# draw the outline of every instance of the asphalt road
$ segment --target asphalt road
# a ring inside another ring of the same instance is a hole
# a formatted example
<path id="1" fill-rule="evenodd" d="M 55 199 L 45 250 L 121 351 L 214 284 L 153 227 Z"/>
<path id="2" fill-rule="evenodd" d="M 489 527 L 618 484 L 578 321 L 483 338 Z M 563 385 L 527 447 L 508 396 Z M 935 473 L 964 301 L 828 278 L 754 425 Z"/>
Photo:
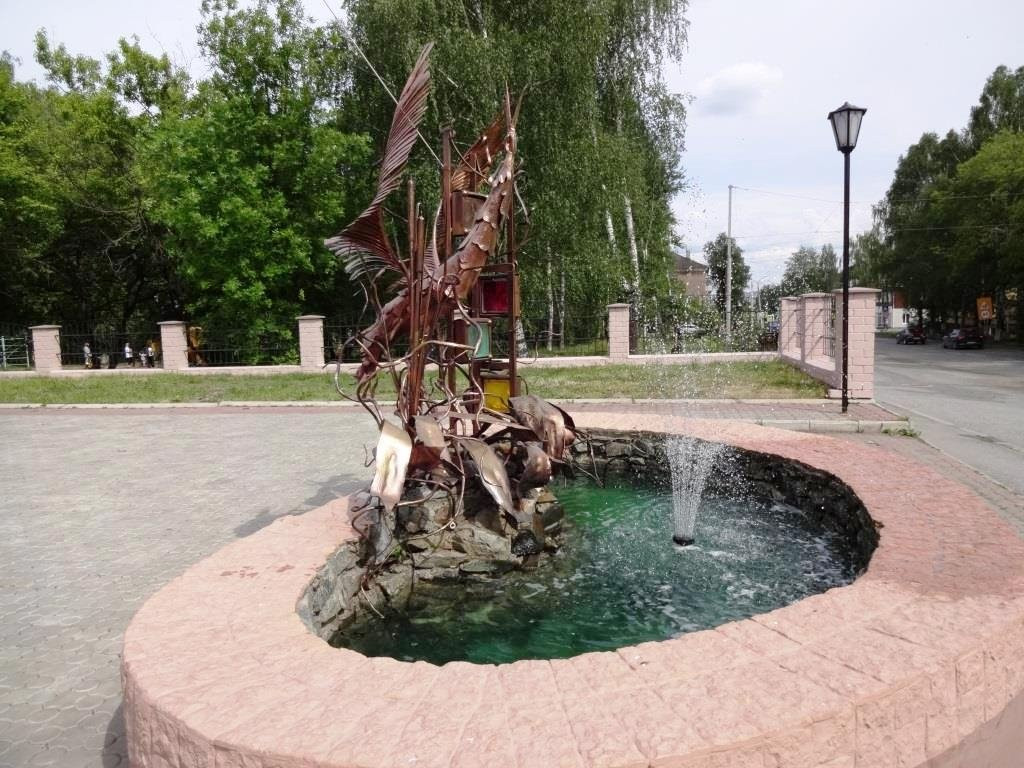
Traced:
<path id="1" fill-rule="evenodd" d="M 925 441 L 1018 493 L 1024 494 L 1024 350 L 1017 348 L 943 349 L 940 342 L 929 341 L 926 345 L 897 345 L 894 339 L 878 337 L 876 341 L 876 401 L 909 416 Z"/>

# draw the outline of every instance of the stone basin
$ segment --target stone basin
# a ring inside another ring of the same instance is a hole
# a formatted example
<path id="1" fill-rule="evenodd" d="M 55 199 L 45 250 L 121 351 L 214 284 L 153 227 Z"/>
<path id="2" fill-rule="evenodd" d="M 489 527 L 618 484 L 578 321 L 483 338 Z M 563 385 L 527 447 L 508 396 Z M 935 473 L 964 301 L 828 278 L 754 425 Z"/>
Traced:
<path id="1" fill-rule="evenodd" d="M 1024 541 L 969 490 L 912 461 L 870 446 L 751 425 L 628 414 L 588 413 L 576 420 L 581 427 L 687 434 L 791 459 L 833 474 L 852 488 L 882 531 L 867 572 L 853 583 L 743 621 L 667 640 L 561 660 L 491 665 L 406 663 L 330 647 L 303 624 L 296 607 L 314 577 L 339 546 L 354 536 L 344 498 L 297 517 L 284 518 L 204 560 L 150 598 L 126 630 L 122 670 L 128 743 L 133 766 L 339 766 L 449 766 L 768 767 L 1018 766 L 1024 743 Z"/>

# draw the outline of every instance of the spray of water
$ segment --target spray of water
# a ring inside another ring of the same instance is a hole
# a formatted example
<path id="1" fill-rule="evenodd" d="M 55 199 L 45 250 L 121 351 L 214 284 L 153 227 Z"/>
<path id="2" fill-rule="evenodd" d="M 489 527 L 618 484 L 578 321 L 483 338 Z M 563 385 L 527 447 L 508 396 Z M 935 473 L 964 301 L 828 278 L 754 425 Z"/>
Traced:
<path id="1" fill-rule="evenodd" d="M 677 436 L 669 439 L 666 446 L 670 466 L 673 496 L 673 539 L 676 543 L 684 546 L 693 543 L 697 512 L 708 477 L 715 462 L 722 449 L 722 445 L 704 441 L 689 436 Z"/>

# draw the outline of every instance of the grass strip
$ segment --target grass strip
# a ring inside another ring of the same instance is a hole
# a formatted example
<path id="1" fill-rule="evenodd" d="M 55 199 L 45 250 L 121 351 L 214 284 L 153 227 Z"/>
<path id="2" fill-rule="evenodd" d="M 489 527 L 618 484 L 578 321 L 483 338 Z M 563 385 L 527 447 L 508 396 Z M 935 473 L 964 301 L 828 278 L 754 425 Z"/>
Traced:
<path id="1" fill-rule="evenodd" d="M 617 398 L 649 399 L 691 398 L 696 399 L 818 398 L 825 396 L 825 386 L 798 370 L 779 361 L 672 365 L 601 365 L 567 368 L 520 367 L 528 392 L 550 399 Z M 331 378 L 325 374 L 292 374 L 248 375 L 167 373 L 141 376 L 99 375 L 79 378 L 9 377 L 0 374 L 0 403 L 32 404 L 178 403 L 236 401 L 309 401 L 338 399 Z M 380 400 L 394 398 L 394 390 L 389 379 L 382 377 L 377 393 Z M 342 375 L 343 384 L 351 391 L 354 381 L 350 375 Z"/>

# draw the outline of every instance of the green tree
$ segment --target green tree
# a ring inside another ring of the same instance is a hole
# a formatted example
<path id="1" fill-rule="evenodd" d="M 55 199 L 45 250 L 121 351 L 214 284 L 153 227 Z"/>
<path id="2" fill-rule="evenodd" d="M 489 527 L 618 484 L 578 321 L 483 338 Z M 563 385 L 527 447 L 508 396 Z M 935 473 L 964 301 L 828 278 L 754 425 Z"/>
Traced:
<path id="1" fill-rule="evenodd" d="M 972 108 L 967 132 L 975 152 L 987 141 L 1001 131 L 1024 132 L 1024 66 L 1013 70 L 1005 66 L 999 66 L 987 80 L 980 97 L 978 105 Z"/>
<path id="2" fill-rule="evenodd" d="M 526 316 L 545 316 L 548 302 L 547 263 L 565 271 L 567 334 L 576 334 L 611 301 L 641 296 L 649 304 L 667 296 L 672 259 L 670 199 L 683 182 L 680 164 L 685 113 L 681 98 L 668 92 L 660 74 L 663 60 L 680 56 L 686 32 L 685 2 L 618 0 L 530 0 L 516 4 L 491 0 L 349 0 L 345 4 L 349 30 L 394 92 L 400 86 L 423 44 L 432 40 L 433 91 L 422 131 L 428 143 L 437 147 L 440 126 L 450 121 L 463 147 L 495 116 L 507 84 L 514 94 L 525 93 L 517 131 L 522 169 L 520 188 L 530 217 L 519 253 Z M 394 105 L 367 66 L 353 68 L 354 88 L 343 122 L 353 131 L 368 127 L 379 147 L 390 121 Z M 419 193 L 433 206 L 439 183 L 437 162 L 421 144 L 410 161 Z M 640 286 L 635 286 L 630 251 L 635 243 Z M 634 238 L 629 239 L 630 211 Z"/>
<path id="3" fill-rule="evenodd" d="M 820 250 L 813 247 L 802 246 L 787 259 L 781 284 L 782 295 L 793 296 L 810 292 L 827 292 L 841 287 L 841 278 L 837 256 L 831 244 L 825 244 Z"/>
<path id="4" fill-rule="evenodd" d="M 174 274 L 163 248 L 163 232 L 149 220 L 136 166 L 137 146 L 157 116 L 120 89 L 134 81 L 143 67 L 153 87 L 185 82 L 166 60 L 145 55 L 134 42 L 121 41 L 118 52 L 108 55 L 106 66 L 91 58 L 69 55 L 62 45 L 53 47 L 42 30 L 36 35 L 36 55 L 52 86 L 45 89 L 13 82 L 13 69 L 7 60 L 0 85 L 10 122 L 5 122 L 5 149 L 15 153 L 11 164 L 0 158 L 8 182 L 0 192 L 3 208 L 14 216 L 20 235 L 10 238 L 4 260 L 13 264 L 6 290 L 12 294 L 6 310 L 19 320 L 58 320 L 65 324 L 98 323 L 112 330 L 125 330 L 134 320 L 158 320 L 162 308 L 175 306 Z M 155 97 L 150 106 L 160 111 Z"/>
<path id="5" fill-rule="evenodd" d="M 784 294 L 780 284 L 774 283 L 768 283 L 760 286 L 758 293 L 758 299 L 761 311 L 770 315 L 778 314 L 780 307 L 780 302 L 781 298 Z"/>
<path id="6" fill-rule="evenodd" d="M 885 246 L 876 228 L 860 234 L 853 239 L 850 246 L 850 277 L 852 286 L 883 288 L 888 287 L 881 269 L 885 259 Z"/>
<path id="7" fill-rule="evenodd" d="M 45 95 L 31 85 L 17 83 L 14 78 L 14 62 L 5 52 L 0 59 L 0 276 L 0 320 L 15 322 L 44 317 L 50 301 L 38 290 L 48 282 L 50 271 L 45 258 L 51 243 L 61 231 L 62 218 L 57 194 L 46 171 L 46 148 L 44 132 L 40 130 Z"/>
<path id="8" fill-rule="evenodd" d="M 959 165 L 955 176 L 932 195 L 932 203 L 938 217 L 951 225 L 946 237 L 949 247 L 947 260 L 950 274 L 962 291 L 960 309 L 971 309 L 974 299 L 980 295 L 1000 296 L 1009 289 L 1015 289 L 1020 298 L 1024 284 L 1024 133 L 1003 131 L 984 143 L 976 155 Z"/>
<path id="9" fill-rule="evenodd" d="M 729 238 L 725 233 L 720 233 L 715 240 L 706 243 L 703 250 L 709 269 L 709 277 L 714 290 L 715 304 L 722 312 L 725 308 L 726 286 Z M 742 250 L 733 239 L 731 247 L 731 304 L 734 311 L 740 307 L 750 278 L 750 269 L 743 259 Z"/>
<path id="10" fill-rule="evenodd" d="M 168 247 L 175 255 L 186 286 L 189 315 L 203 323 L 210 335 L 233 329 L 251 341 L 288 338 L 296 315 L 314 308 L 327 313 L 349 306 L 351 291 L 321 240 L 354 217 L 365 200 L 370 159 L 368 138 L 337 128 L 336 99 L 349 76 L 347 47 L 335 27 L 319 28 L 303 17 L 299 0 L 262 0 L 242 10 L 235 2 L 203 2 L 200 35 L 202 51 L 212 71 L 179 115 L 167 115 L 146 145 L 145 172 L 154 200 L 151 214 L 169 230 Z"/>

